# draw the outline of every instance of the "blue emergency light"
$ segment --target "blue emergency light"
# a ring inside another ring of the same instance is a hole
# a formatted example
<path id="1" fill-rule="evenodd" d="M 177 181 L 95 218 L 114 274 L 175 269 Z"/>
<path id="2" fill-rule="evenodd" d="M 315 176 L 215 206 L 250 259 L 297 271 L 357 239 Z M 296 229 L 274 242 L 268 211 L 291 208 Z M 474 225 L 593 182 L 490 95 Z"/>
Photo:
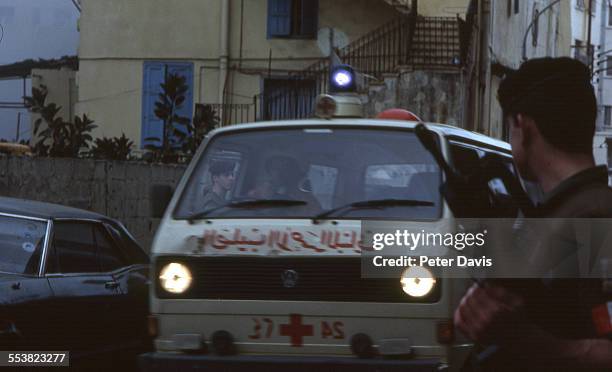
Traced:
<path id="1" fill-rule="evenodd" d="M 352 67 L 348 65 L 338 65 L 331 68 L 330 79 L 330 92 L 337 93 L 348 92 L 352 92 L 356 91 L 355 73 Z"/>

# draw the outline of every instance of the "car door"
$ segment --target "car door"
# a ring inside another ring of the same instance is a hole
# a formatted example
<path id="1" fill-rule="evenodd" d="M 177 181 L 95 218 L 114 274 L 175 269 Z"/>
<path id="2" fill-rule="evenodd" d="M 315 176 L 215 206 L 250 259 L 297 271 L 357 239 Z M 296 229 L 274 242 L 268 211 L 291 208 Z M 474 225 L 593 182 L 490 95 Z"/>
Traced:
<path id="1" fill-rule="evenodd" d="M 94 352 L 109 347 L 110 333 L 108 326 L 113 309 L 113 303 L 120 292 L 118 284 L 110 273 L 102 272 L 98 258 L 95 240 L 95 230 L 99 222 L 62 220 L 54 223 L 52 242 L 48 256 L 46 274 L 55 298 L 53 306 L 49 309 L 54 318 L 49 320 L 55 323 L 56 333 L 53 337 L 54 346 L 70 350 L 76 354 Z"/>
<path id="2" fill-rule="evenodd" d="M 148 264 L 149 260 L 147 256 L 122 226 L 109 222 L 102 228 L 96 230 L 96 241 L 98 248 L 99 259 L 103 270 L 109 272 L 119 284 L 120 293 L 116 311 L 111 318 L 110 328 L 121 331 L 114 333 L 119 336 L 114 341 L 117 346 L 124 348 L 141 347 L 147 338 L 148 293 L 149 285 Z"/>

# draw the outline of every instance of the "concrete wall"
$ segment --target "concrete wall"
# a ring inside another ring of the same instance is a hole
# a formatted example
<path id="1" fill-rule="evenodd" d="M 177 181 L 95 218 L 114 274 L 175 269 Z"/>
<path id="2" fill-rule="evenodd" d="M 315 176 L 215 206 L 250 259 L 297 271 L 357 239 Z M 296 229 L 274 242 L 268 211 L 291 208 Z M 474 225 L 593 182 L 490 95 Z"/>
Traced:
<path id="1" fill-rule="evenodd" d="M 398 77 L 386 77 L 383 85 L 370 87 L 366 109 L 366 116 L 372 117 L 384 110 L 390 108 L 401 108 L 409 110 L 425 121 L 461 126 L 463 110 L 463 93 L 461 87 L 461 76 L 457 73 L 429 71 L 402 72 Z"/>
<path id="2" fill-rule="evenodd" d="M 253 95 L 260 93 L 263 77 L 267 75 L 269 66 L 274 75 L 283 75 L 285 70 L 301 70 L 328 53 L 329 28 L 334 28 L 335 45 L 341 47 L 398 16 L 398 11 L 382 0 L 319 0 L 319 35 L 317 39 L 267 39 L 267 0 L 184 0 L 178 1 L 156 0 L 84 0 L 80 23 L 79 69 L 77 81 L 79 87 L 78 112 L 85 113 L 101 125 L 93 135 L 112 137 L 124 133 L 140 146 L 143 61 L 150 60 L 186 61 L 194 62 L 194 103 L 219 103 L 221 11 L 222 1 L 230 1 L 229 49 L 230 76 L 226 90 L 229 103 L 251 103 Z"/>
<path id="3" fill-rule="evenodd" d="M 150 204 L 150 187 L 155 184 L 176 186 L 185 169 L 185 165 L 156 165 L 134 162 L 112 162 L 82 159 L 12 157 L 0 156 L 0 195 L 36 200 L 66 205 L 98 212 L 121 220 L 147 251 L 160 220 L 151 217 Z"/>

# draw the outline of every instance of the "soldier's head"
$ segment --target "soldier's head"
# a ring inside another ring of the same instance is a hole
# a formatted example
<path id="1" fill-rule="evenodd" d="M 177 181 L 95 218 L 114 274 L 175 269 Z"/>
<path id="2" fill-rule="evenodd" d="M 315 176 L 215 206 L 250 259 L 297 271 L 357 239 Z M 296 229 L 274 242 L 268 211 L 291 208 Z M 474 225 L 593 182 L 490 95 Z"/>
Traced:
<path id="1" fill-rule="evenodd" d="M 212 163 L 210 167 L 210 172 L 213 184 L 213 188 L 217 188 L 221 191 L 226 191 L 230 190 L 233 185 L 234 181 L 234 163 L 230 161 L 222 160 L 217 160 Z"/>
<path id="2" fill-rule="evenodd" d="M 503 111 L 504 120 L 509 129 L 513 155 L 519 171 L 524 178 L 534 180 L 534 161 L 544 153 L 548 154 L 553 152 L 565 156 L 592 156 L 592 148 L 597 112 L 597 105 L 589 69 L 583 63 L 567 57 L 532 59 L 522 64 L 519 69 L 507 76 L 501 83 L 498 90 L 498 98 Z"/>

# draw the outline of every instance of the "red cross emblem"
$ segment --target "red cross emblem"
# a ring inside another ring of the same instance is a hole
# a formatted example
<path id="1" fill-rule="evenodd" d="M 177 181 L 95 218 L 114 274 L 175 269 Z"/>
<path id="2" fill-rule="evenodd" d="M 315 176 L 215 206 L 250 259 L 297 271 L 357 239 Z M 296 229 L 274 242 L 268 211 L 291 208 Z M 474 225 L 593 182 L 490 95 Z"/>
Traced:
<path id="1" fill-rule="evenodd" d="M 303 337 L 308 336 L 313 336 L 313 325 L 306 325 L 302 324 L 302 315 L 298 314 L 290 314 L 290 324 L 280 324 L 280 335 L 290 337 L 292 346 L 297 347 L 301 347 L 303 344 Z"/>

